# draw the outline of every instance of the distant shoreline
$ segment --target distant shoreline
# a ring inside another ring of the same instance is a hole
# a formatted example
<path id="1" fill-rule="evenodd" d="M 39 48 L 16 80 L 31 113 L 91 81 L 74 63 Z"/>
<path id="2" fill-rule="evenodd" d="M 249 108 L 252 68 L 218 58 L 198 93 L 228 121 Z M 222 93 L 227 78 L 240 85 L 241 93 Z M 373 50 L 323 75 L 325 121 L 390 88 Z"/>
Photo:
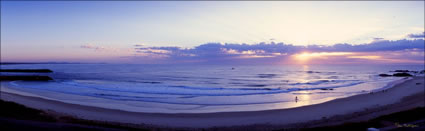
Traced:
<path id="1" fill-rule="evenodd" d="M 33 62 L 35 63 L 31 62 L 0 62 L 0 65 L 10 65 L 25 64 L 108 64 L 106 63 L 86 63 L 74 62 L 76 63 L 72 62 Z"/>
<path id="2" fill-rule="evenodd" d="M 39 98 L 13 94 L 2 91 L 1 99 L 18 103 L 34 108 L 44 110 L 50 110 L 83 119 L 124 123 L 141 124 L 146 124 L 163 127 L 190 128 L 230 127 L 235 127 L 250 125 L 263 125 L 266 127 L 290 127 L 302 123 L 306 124 L 311 122 L 322 123 L 322 125 L 326 125 L 330 123 L 340 123 L 345 121 L 332 121 L 331 119 L 337 116 L 351 117 L 357 119 L 373 118 L 382 115 L 424 106 L 424 77 L 413 77 L 413 79 L 406 81 L 384 91 L 379 91 L 374 93 L 357 95 L 345 98 L 338 99 L 323 103 L 295 108 L 260 111 L 236 112 L 208 113 L 187 114 L 187 113 L 170 114 L 154 113 L 140 113 L 109 109 L 71 104 Z M 359 118 L 356 114 L 360 112 L 375 111 L 375 112 Z"/>

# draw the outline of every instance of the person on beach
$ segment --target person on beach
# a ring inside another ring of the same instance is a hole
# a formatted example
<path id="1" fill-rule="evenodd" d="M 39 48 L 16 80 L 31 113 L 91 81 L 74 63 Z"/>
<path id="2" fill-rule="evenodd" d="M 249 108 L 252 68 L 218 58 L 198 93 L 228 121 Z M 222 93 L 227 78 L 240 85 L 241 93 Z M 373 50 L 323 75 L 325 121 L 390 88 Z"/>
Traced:
<path id="1" fill-rule="evenodd" d="M 298 97 L 296 95 L 295 100 L 296 103 L 298 101 Z"/>

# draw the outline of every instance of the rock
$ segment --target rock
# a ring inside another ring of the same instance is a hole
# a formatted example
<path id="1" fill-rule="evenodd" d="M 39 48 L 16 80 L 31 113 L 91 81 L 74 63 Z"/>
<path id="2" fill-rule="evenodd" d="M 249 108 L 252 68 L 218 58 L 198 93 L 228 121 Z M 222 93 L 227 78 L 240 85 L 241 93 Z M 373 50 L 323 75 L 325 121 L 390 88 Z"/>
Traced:
<path id="1" fill-rule="evenodd" d="M 48 69 L 0 69 L 0 72 L 18 72 L 33 73 L 49 73 L 54 72 Z"/>
<path id="2" fill-rule="evenodd" d="M 425 70 L 423 70 L 418 73 L 423 74 L 425 73 Z"/>
<path id="3" fill-rule="evenodd" d="M 393 74 L 393 76 L 400 77 L 408 77 L 413 76 L 411 74 L 407 73 L 397 73 Z"/>
<path id="4" fill-rule="evenodd" d="M 0 81 L 12 81 L 17 80 L 32 81 L 43 81 L 54 80 L 51 77 L 47 76 L 0 76 Z"/>
<path id="5" fill-rule="evenodd" d="M 393 75 L 385 74 L 379 74 L 379 76 L 384 77 L 389 77 Z"/>
<path id="6" fill-rule="evenodd" d="M 393 72 L 411 72 L 408 70 L 396 70 Z"/>

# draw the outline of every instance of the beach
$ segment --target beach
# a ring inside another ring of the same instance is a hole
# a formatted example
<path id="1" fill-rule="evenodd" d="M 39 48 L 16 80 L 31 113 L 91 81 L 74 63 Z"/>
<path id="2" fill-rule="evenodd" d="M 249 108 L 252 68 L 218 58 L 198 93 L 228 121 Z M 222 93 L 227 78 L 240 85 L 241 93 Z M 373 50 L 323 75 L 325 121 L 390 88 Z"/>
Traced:
<path id="1" fill-rule="evenodd" d="M 308 126 L 312 127 L 316 126 L 338 124 L 346 122 L 358 121 L 371 119 L 379 116 L 393 113 L 418 107 L 424 107 L 424 77 L 420 77 L 416 76 L 409 80 L 395 85 L 394 87 L 384 90 L 332 100 L 324 103 L 305 106 L 295 108 L 258 111 L 234 112 L 204 113 L 150 113 L 132 112 L 119 110 L 85 106 L 44 99 L 31 96 L 27 96 L 4 92 L 3 89 L 8 87 L 2 87 L 1 99 L 7 101 L 11 101 L 33 108 L 47 111 L 62 115 L 67 115 L 83 119 L 112 122 L 138 124 L 171 128 L 201 128 L 224 127 L 241 127 L 254 125 L 275 128 L 304 126 Z"/>
<path id="2" fill-rule="evenodd" d="M 424 19 L 425 1 L 386 2 L 382 1 L 319 2 L 269 1 L 231 1 L 190 1 L 184 2 L 162 1 L 150 1 L 84 2 L 80 1 L 58 2 L 27 2 L 1 1 L 2 31 L 0 69 L 0 130 L 130 130 L 247 131 L 286 131 L 291 130 L 312 131 L 348 131 L 425 130 L 425 40 Z"/>

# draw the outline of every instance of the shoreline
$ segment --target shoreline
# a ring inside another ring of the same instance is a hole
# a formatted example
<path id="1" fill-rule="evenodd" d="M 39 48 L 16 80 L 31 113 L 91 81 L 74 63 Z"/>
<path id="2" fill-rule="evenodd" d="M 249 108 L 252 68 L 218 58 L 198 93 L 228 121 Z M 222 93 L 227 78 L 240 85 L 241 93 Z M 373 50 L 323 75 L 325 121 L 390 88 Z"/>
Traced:
<path id="1" fill-rule="evenodd" d="M 68 115 L 83 119 L 102 121 L 148 125 L 163 127 L 182 128 L 200 128 L 223 127 L 258 125 L 282 127 L 294 127 L 313 122 L 320 123 L 317 125 L 329 125 L 333 122 L 322 122 L 324 118 L 328 121 L 336 117 L 345 118 L 351 116 L 358 120 L 367 119 L 403 110 L 424 106 L 424 77 L 413 77 L 413 79 L 395 85 L 395 86 L 385 90 L 370 94 L 362 94 L 333 100 L 318 104 L 299 107 L 295 108 L 260 111 L 234 112 L 208 113 L 189 114 L 185 113 L 169 114 L 132 112 L 71 104 L 46 99 L 1 92 L 1 99 L 8 101 L 12 101 L 33 108 L 56 112 L 60 114 Z M 356 114 L 366 111 L 370 111 L 379 110 L 374 113 L 370 113 L 366 117 L 360 118 L 355 118 Z M 340 121 L 334 121 L 333 124 L 337 124 Z M 402 103 L 407 101 L 411 104 Z M 393 107 L 399 107 L 394 110 Z M 422 83 L 418 85 L 415 83 Z"/>

